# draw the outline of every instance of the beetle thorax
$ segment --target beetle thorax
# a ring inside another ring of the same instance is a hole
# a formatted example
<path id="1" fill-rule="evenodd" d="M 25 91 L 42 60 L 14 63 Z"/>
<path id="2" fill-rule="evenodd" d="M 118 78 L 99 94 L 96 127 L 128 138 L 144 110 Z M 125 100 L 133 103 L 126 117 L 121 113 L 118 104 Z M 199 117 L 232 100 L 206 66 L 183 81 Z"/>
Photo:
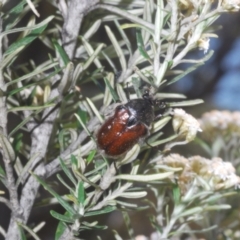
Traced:
<path id="1" fill-rule="evenodd" d="M 154 112 L 154 108 L 153 104 L 149 101 L 145 99 L 133 99 L 135 100 L 131 100 L 125 105 L 128 109 L 132 117 L 133 116 L 134 116 L 138 122 L 142 122 L 143 123 L 147 126 L 151 126 L 150 125 L 154 120 L 155 116 Z"/>

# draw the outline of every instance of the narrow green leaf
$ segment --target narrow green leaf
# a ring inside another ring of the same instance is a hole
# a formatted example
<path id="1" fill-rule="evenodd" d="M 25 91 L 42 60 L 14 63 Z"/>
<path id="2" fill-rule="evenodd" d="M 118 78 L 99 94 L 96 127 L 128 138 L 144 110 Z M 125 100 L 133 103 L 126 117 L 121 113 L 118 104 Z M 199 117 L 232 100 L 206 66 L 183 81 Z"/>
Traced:
<path id="1" fill-rule="evenodd" d="M 99 174 L 95 174 L 97 175 L 93 175 L 92 177 L 89 177 L 89 181 L 92 183 L 95 183 L 99 181 L 102 177 L 103 176 Z M 90 187 L 91 186 L 93 185 L 88 184 L 90 183 L 84 182 L 84 188 L 86 189 Z"/>
<path id="2" fill-rule="evenodd" d="M 222 210 L 231 209 L 231 206 L 228 204 L 216 204 L 218 205 L 213 205 L 204 207 L 204 210 L 207 211 L 213 211 L 214 209 L 214 211 L 218 210 L 216 211 Z"/>
<path id="3" fill-rule="evenodd" d="M 78 167 L 78 162 L 77 158 L 73 155 L 71 155 L 71 163 L 73 166 L 74 164 L 77 169 Z"/>
<path id="4" fill-rule="evenodd" d="M 161 0 L 157 0 L 157 9 L 155 19 L 155 25 L 154 23 L 155 28 L 154 31 L 155 29 L 154 41 L 155 43 L 160 44 L 161 39 L 160 39 L 163 26 L 163 20 L 164 16 L 163 7 L 163 1 Z"/>
<path id="5" fill-rule="evenodd" d="M 72 86 L 73 82 L 72 82 L 74 70 L 74 66 L 72 62 L 68 62 L 65 68 L 65 70 L 60 82 L 58 86 L 58 91 L 63 95 L 64 95 L 68 93 L 71 88 L 72 90 L 73 84 Z"/>
<path id="6" fill-rule="evenodd" d="M 173 172 L 178 172 L 183 170 L 183 168 L 178 167 L 180 168 L 170 167 L 166 165 L 165 165 L 158 164 L 154 166 L 155 169 L 159 169 L 170 172 L 170 171 Z M 154 158 L 151 162 L 150 160 L 150 163 L 154 163 Z M 155 162 L 156 164 L 156 161 Z"/>
<path id="7" fill-rule="evenodd" d="M 115 26 L 116 24 L 117 30 L 118 30 L 126 45 L 128 49 L 130 56 L 132 55 L 132 51 L 131 44 L 127 36 L 121 27 L 118 21 L 116 20 L 114 20 Z"/>
<path id="8" fill-rule="evenodd" d="M 115 240 L 123 240 L 123 239 L 116 230 L 112 230 L 112 231 L 114 235 Z"/>
<path id="9" fill-rule="evenodd" d="M 85 33 L 84 34 L 84 38 L 88 40 L 89 39 L 97 32 L 101 25 L 102 21 L 102 19 L 99 19 L 97 20 L 90 26 L 89 27 Z"/>
<path id="10" fill-rule="evenodd" d="M 151 29 L 149 29 L 149 28 L 139 24 L 133 24 L 135 23 L 131 24 L 127 23 L 128 24 L 122 24 L 121 27 L 122 29 L 135 28 L 141 28 L 147 32 L 152 36 L 154 36 L 153 28 Z M 154 26 L 153 24 L 152 26 Z"/>
<path id="11" fill-rule="evenodd" d="M 102 69 L 103 67 L 101 62 L 99 61 L 98 56 L 102 50 L 105 46 L 105 44 L 99 44 L 95 50 L 93 48 L 89 43 L 89 42 L 82 37 L 82 41 L 85 48 L 89 56 L 89 57 L 85 63 L 84 62 L 83 68 L 84 70 L 88 68 L 90 66 L 93 61 L 94 63 L 98 69 Z"/>
<path id="12" fill-rule="evenodd" d="M 36 90 L 37 86 L 34 86 L 32 89 L 30 94 L 26 100 L 26 102 L 28 102 L 30 106 L 31 104 L 32 103 L 33 103 L 34 96 L 36 96 Z"/>
<path id="13" fill-rule="evenodd" d="M 151 79 L 145 75 L 147 73 L 150 71 L 145 71 L 145 74 L 144 75 L 136 66 L 135 69 L 134 69 L 136 74 L 138 75 L 140 79 L 141 79 L 147 83 L 152 86 L 156 85 L 155 84 L 152 80 L 153 79 Z"/>
<path id="14" fill-rule="evenodd" d="M 27 122 L 31 120 L 33 116 L 38 114 L 39 113 L 45 109 L 43 108 L 39 110 L 38 110 L 35 112 L 34 112 L 31 114 L 20 123 L 16 128 L 11 131 L 13 132 L 10 132 L 9 137 L 10 137 L 17 131 L 24 126 Z M 48 102 L 49 103 L 53 101 L 55 100 L 53 99 Z"/>
<path id="15" fill-rule="evenodd" d="M 95 229 L 101 229 L 102 230 L 107 229 L 107 226 L 103 225 L 104 226 L 100 225 L 96 225 L 97 222 L 94 222 L 94 224 L 90 223 L 88 223 L 84 221 L 84 222 L 81 223 L 83 224 L 81 228 L 82 229 L 90 230 Z"/>
<path id="16" fill-rule="evenodd" d="M 4 148 L 4 151 L 6 154 L 9 160 L 12 162 L 15 160 L 15 152 L 10 141 L 9 140 L 3 133 L 1 129 L 0 130 L 0 143 L 3 150 Z"/>
<path id="17" fill-rule="evenodd" d="M 5 28 L 7 30 L 13 27 L 14 24 L 13 24 L 15 20 L 16 20 L 20 13 L 22 13 L 23 9 L 24 9 L 24 5 L 26 5 L 26 0 L 23 0 L 10 10 L 8 16 L 4 22 Z"/>
<path id="18" fill-rule="evenodd" d="M 166 9 L 164 9 L 165 13 L 167 13 L 164 18 L 163 21 L 163 25 L 164 27 L 166 23 L 167 24 L 168 21 L 173 13 L 169 11 L 166 11 Z"/>
<path id="19" fill-rule="evenodd" d="M 73 75 L 72 83 L 74 87 L 76 85 L 76 81 L 81 78 L 80 77 L 80 76 L 83 71 L 83 65 L 82 63 L 78 63 L 75 67 Z"/>
<path id="20" fill-rule="evenodd" d="M 105 161 L 101 159 L 98 159 L 100 160 L 94 162 L 94 169 L 90 171 L 89 171 L 85 174 L 86 178 L 88 176 L 95 175 L 99 172 L 100 172 L 105 168 L 107 164 L 106 161 Z"/>
<path id="21" fill-rule="evenodd" d="M 6 83 L 6 87 L 10 86 L 10 85 L 18 83 L 18 82 L 32 78 L 37 75 L 49 70 L 50 69 L 54 67 L 59 64 L 56 62 L 54 63 L 48 64 L 47 66 L 41 67 L 36 68 L 35 70 L 16 79 L 11 81 L 11 82 Z M 55 71 L 48 76 L 47 76 L 45 80 L 45 78 L 38 81 L 43 81 L 48 79 L 50 76 L 50 75 L 53 76 L 58 73 L 61 69 L 60 69 L 56 71 Z M 31 85 L 30 85 L 28 86 L 33 86 Z M 35 83 L 34 84 L 35 86 Z"/>
<path id="22" fill-rule="evenodd" d="M 64 137 L 65 129 L 63 129 L 59 132 L 58 137 L 58 141 L 60 148 L 61 153 L 65 148 L 65 138 Z"/>
<path id="23" fill-rule="evenodd" d="M 135 144 L 131 150 L 127 152 L 127 153 L 121 160 L 121 165 L 127 164 L 131 162 L 136 159 L 140 151 L 140 147 L 139 144 Z"/>
<path id="24" fill-rule="evenodd" d="M 171 141 L 177 138 L 178 136 L 179 135 L 175 134 L 169 137 L 155 142 L 151 143 L 152 148 L 153 147 L 166 143 Z"/>
<path id="25" fill-rule="evenodd" d="M 151 181 L 155 181 L 164 179 L 172 175 L 174 173 L 172 172 L 165 172 L 167 173 L 162 173 L 146 175 L 138 175 L 122 174 L 117 176 L 114 178 L 119 179 L 131 181 L 145 182 L 149 183 Z"/>
<path id="26" fill-rule="evenodd" d="M 165 60 L 159 69 L 157 75 L 157 77 L 156 84 L 158 88 L 161 84 L 162 82 L 163 84 L 163 79 L 167 70 L 169 66 L 169 61 Z"/>
<path id="27" fill-rule="evenodd" d="M 43 230 L 43 228 L 46 224 L 46 222 L 44 221 L 40 221 L 42 222 L 39 222 L 35 225 L 33 229 L 32 229 L 34 233 L 36 233 L 40 231 L 42 228 Z"/>
<path id="28" fill-rule="evenodd" d="M 189 215 L 192 215 L 203 212 L 204 208 L 203 210 L 203 207 L 196 207 L 189 209 L 185 211 L 181 211 L 183 212 L 178 214 L 178 218 L 183 217 L 185 217 Z"/>
<path id="29" fill-rule="evenodd" d="M 118 83 L 116 85 L 117 91 L 118 97 L 119 95 L 120 102 L 127 102 L 128 100 L 128 99 L 122 85 Z"/>
<path id="30" fill-rule="evenodd" d="M 52 39 L 52 42 L 55 48 L 55 49 L 59 54 L 64 63 L 65 67 L 70 61 L 70 60 L 67 54 L 60 44 L 58 43 L 56 39 Z"/>
<path id="31" fill-rule="evenodd" d="M 37 156 L 39 156 L 39 152 L 36 152 L 35 154 L 31 156 L 31 159 L 29 159 L 22 169 L 21 170 L 21 171 L 16 182 L 16 186 L 20 186 L 19 185 L 22 181 L 22 179 L 26 177 L 27 174 L 28 176 L 28 171 L 30 170 L 33 165 L 32 165 Z"/>
<path id="32" fill-rule="evenodd" d="M 37 240 L 41 240 L 33 230 L 26 225 L 22 223 L 18 222 L 17 223 L 20 228 L 21 225 L 21 229 L 25 229 L 33 238 L 33 239 Z M 23 231 L 21 232 L 25 235 Z"/>
<path id="33" fill-rule="evenodd" d="M 4 170 L 1 166 L 0 164 L 0 176 L 5 177 L 6 175 L 5 171 Z"/>
<path id="34" fill-rule="evenodd" d="M 74 194 L 74 189 L 68 185 L 65 181 L 61 176 L 60 174 L 57 174 L 57 177 L 60 182 L 61 182 L 62 186 L 64 186 L 69 190 L 71 194 Z"/>
<path id="35" fill-rule="evenodd" d="M 140 89 L 141 83 L 140 79 L 135 77 L 132 77 L 132 83 L 134 90 L 136 93 L 139 99 L 140 98 L 142 97 L 142 93 Z"/>
<path id="36" fill-rule="evenodd" d="M 208 232 L 208 233 L 215 229 L 219 228 L 219 226 L 217 225 L 213 225 L 213 226 L 206 228 L 201 228 L 198 230 L 190 230 L 192 231 L 188 230 L 189 235 L 190 234 L 193 234 L 198 233 L 202 234 L 206 232 Z M 178 231 L 174 232 L 177 236 L 178 234 L 181 235 L 181 234 L 186 232 L 183 231 Z"/>
<path id="37" fill-rule="evenodd" d="M 205 200 L 202 200 L 202 203 L 205 204 L 207 203 L 208 205 L 209 203 L 213 204 L 220 199 L 226 198 L 234 195 L 238 194 L 238 193 L 234 191 L 235 192 L 227 192 L 216 195 L 218 194 L 216 194 L 212 196 L 208 196 Z"/>
<path id="38" fill-rule="evenodd" d="M 90 216 L 94 216 L 102 214 L 105 214 L 113 211 L 117 209 L 117 207 L 115 206 L 107 206 L 103 208 L 104 209 L 94 211 L 90 211 L 85 213 L 85 217 Z"/>
<path id="39" fill-rule="evenodd" d="M 213 156 L 212 154 L 212 150 L 210 146 L 206 142 L 201 139 L 197 137 L 194 139 L 194 142 L 201 146 L 204 151 L 209 155 L 209 157 Z"/>
<path id="40" fill-rule="evenodd" d="M 5 55 L 7 55 L 15 51 L 19 48 L 24 47 L 29 44 L 34 40 L 46 29 L 47 25 L 48 24 L 46 24 L 42 26 L 33 30 L 26 36 L 16 42 L 15 42 L 9 46 L 9 47 L 4 54 Z"/>
<path id="41" fill-rule="evenodd" d="M 131 220 L 129 216 L 128 212 L 122 211 L 123 218 L 126 226 L 127 228 L 127 229 L 130 239 L 135 239 L 136 234 L 135 233 L 133 227 L 131 223 Z"/>
<path id="42" fill-rule="evenodd" d="M 112 58 L 111 58 L 106 54 L 104 50 L 102 50 L 101 53 L 103 56 L 105 58 L 112 69 L 112 70 L 115 74 L 117 71 L 118 73 L 117 68 Z"/>
<path id="43" fill-rule="evenodd" d="M 22 49 L 21 48 L 17 50 L 5 57 L 4 58 L 1 62 L 0 65 L 0 70 L 2 70 L 7 66 L 9 67 L 17 58 Z M 9 83 L 4 84 L 7 86 L 8 84 Z"/>
<path id="44" fill-rule="evenodd" d="M 77 181 L 75 179 L 73 175 L 66 165 L 64 161 L 63 162 L 62 158 L 59 158 L 60 162 L 60 164 L 65 174 L 70 180 L 74 185 L 75 186 L 77 185 Z"/>
<path id="45" fill-rule="evenodd" d="M 34 30 L 42 27 L 49 23 L 54 17 L 55 16 L 50 16 L 44 20 L 40 23 L 33 26 L 31 26 L 19 28 L 8 30 L 5 31 L 0 34 L 0 38 L 2 38 L 7 35 L 10 34 L 14 33 L 19 32 L 30 30 Z"/>
<path id="46" fill-rule="evenodd" d="M 23 240 L 27 240 L 26 236 L 23 229 L 21 225 L 18 224 L 18 228 L 20 233 L 20 239 Z"/>
<path id="47" fill-rule="evenodd" d="M 78 184 L 77 189 L 77 193 L 78 201 L 82 206 L 84 205 L 85 197 L 86 197 L 84 186 L 82 181 L 79 181 Z"/>
<path id="48" fill-rule="evenodd" d="M 22 147 L 23 145 L 23 140 L 22 142 L 23 137 L 23 133 L 18 133 L 20 134 L 17 134 L 14 138 L 12 145 L 15 152 L 18 153 Z"/>
<path id="49" fill-rule="evenodd" d="M 86 160 L 86 161 L 88 164 L 93 160 L 95 155 L 97 151 L 95 150 L 94 150 L 90 151 L 90 152 Z"/>
<path id="50" fill-rule="evenodd" d="M 66 230 L 67 226 L 64 222 L 60 221 L 59 221 L 55 234 L 55 240 L 59 240 L 64 232 Z M 70 217 L 70 214 L 66 211 L 64 215 L 68 217 Z"/>
<path id="51" fill-rule="evenodd" d="M 110 85 L 113 89 L 114 85 L 114 74 L 111 72 L 106 75 L 108 76 L 104 78 L 105 84 L 106 85 L 103 101 L 103 105 L 105 106 L 109 106 L 113 98 L 110 90 L 108 86 Z"/>
<path id="52" fill-rule="evenodd" d="M 162 228 L 159 224 L 159 223 L 156 222 L 156 220 L 155 216 L 150 216 L 150 221 L 154 229 L 157 229 L 155 230 L 161 234 L 163 233 L 163 229 Z"/>
<path id="53" fill-rule="evenodd" d="M 200 104 L 204 102 L 202 99 L 196 99 L 192 100 L 188 100 L 179 102 L 174 102 L 168 103 L 166 104 L 170 107 L 183 107 L 196 105 Z"/>
<path id="54" fill-rule="evenodd" d="M 150 61 L 151 61 L 151 59 L 146 50 L 145 49 L 145 48 L 142 35 L 141 33 L 141 29 L 139 28 L 137 28 L 136 31 L 136 37 L 138 49 L 142 56 L 146 59 Z"/>
<path id="55" fill-rule="evenodd" d="M 174 93 L 159 93 L 155 94 L 156 99 L 167 99 L 165 98 L 172 99 L 186 99 L 186 96 L 182 94 Z"/>
<path id="56" fill-rule="evenodd" d="M 83 181 L 86 183 L 87 183 L 97 189 L 101 188 L 96 184 L 95 183 L 90 181 L 89 178 L 85 177 L 85 175 L 76 170 L 74 172 L 76 176 L 77 176 Z"/>
<path id="57" fill-rule="evenodd" d="M 115 102 L 119 101 L 119 98 L 115 91 L 108 80 L 109 79 L 104 78 L 104 83 L 105 81 L 106 86 L 109 90 L 111 94 L 114 101 Z"/>
<path id="58" fill-rule="evenodd" d="M 108 26 L 105 26 L 105 29 L 109 38 L 112 43 L 117 54 L 119 58 L 120 63 L 123 71 L 125 71 L 127 69 L 127 65 L 125 57 L 122 49 L 119 44 L 119 42 L 116 38 L 114 34 Z"/>
<path id="59" fill-rule="evenodd" d="M 89 116 L 87 111 L 80 108 L 79 108 L 77 112 L 78 116 L 80 117 L 84 124 L 87 124 L 89 120 Z"/>
<path id="60" fill-rule="evenodd" d="M 189 73 L 193 71 L 201 66 L 209 59 L 210 59 L 214 52 L 213 50 L 210 50 L 208 54 L 203 58 L 200 60 L 198 61 L 200 62 L 193 66 L 192 66 L 186 70 L 185 71 L 184 70 L 182 74 L 178 75 L 172 79 L 173 80 L 168 81 L 166 85 L 170 85 L 176 82 L 181 79 Z"/>
<path id="61" fill-rule="evenodd" d="M 123 192 L 120 197 L 123 198 L 125 198 L 132 199 L 145 197 L 147 194 L 147 192 L 145 191 L 138 191 L 134 192 Z"/>
<path id="62" fill-rule="evenodd" d="M 102 122 L 103 122 L 102 116 L 100 114 L 98 110 L 94 104 L 91 100 L 90 98 L 86 98 L 87 102 L 94 113 L 98 119 Z"/>
<path id="63" fill-rule="evenodd" d="M 154 122 L 152 129 L 155 133 L 156 132 L 163 128 L 171 119 L 171 117 L 169 116 L 167 116 L 163 118 L 156 122 Z"/>
<path id="64" fill-rule="evenodd" d="M 123 202 L 123 201 L 116 200 L 117 205 L 119 205 L 119 206 L 128 208 L 137 209 L 139 210 L 140 206 L 139 208 L 138 204 L 131 203 L 127 202 Z"/>
<path id="65" fill-rule="evenodd" d="M 31 173 L 40 183 L 45 189 L 57 199 L 60 204 L 61 205 L 72 215 L 77 215 L 77 213 L 73 207 L 59 195 L 46 183 L 39 177 L 35 174 Z"/>
<path id="66" fill-rule="evenodd" d="M 178 205 L 180 202 L 181 194 L 180 189 L 178 185 L 174 185 L 173 188 L 173 197 L 175 205 Z"/>
<path id="67" fill-rule="evenodd" d="M 74 114 L 77 119 L 78 120 L 80 124 L 83 128 L 88 134 L 91 138 L 92 136 L 91 132 L 90 132 L 85 124 L 80 117 L 81 116 L 79 116 L 76 114 Z"/>
<path id="68" fill-rule="evenodd" d="M 26 111 L 41 110 L 47 108 L 52 107 L 56 105 L 55 103 L 51 103 L 53 104 L 49 104 L 42 106 L 27 106 L 15 107 L 8 109 L 8 112 L 12 112 L 23 111 L 28 110 Z"/>
<path id="69" fill-rule="evenodd" d="M 152 127 L 152 131 L 153 135 L 152 133 L 147 139 L 147 142 L 145 143 L 149 143 L 145 145 L 147 146 L 145 147 L 150 147 L 147 145 L 149 144 L 150 145 L 158 139 L 163 135 L 163 132 L 160 131 L 156 132 L 157 131 L 153 128 Z"/>
<path id="70" fill-rule="evenodd" d="M 154 15 L 153 12 L 154 11 L 153 2 L 152 0 L 148 1 L 145 1 L 145 4 L 143 10 L 143 18 L 145 21 L 152 22 L 152 19 Z M 149 42 L 151 36 L 150 35 L 147 31 L 142 30 L 143 41 L 145 44 Z"/>
<path id="71" fill-rule="evenodd" d="M 55 218 L 58 220 L 62 221 L 63 222 L 70 223 L 74 223 L 75 220 L 73 216 L 72 217 L 70 216 L 71 217 L 64 215 L 60 214 L 54 211 L 55 210 L 50 210 L 50 214 Z"/>

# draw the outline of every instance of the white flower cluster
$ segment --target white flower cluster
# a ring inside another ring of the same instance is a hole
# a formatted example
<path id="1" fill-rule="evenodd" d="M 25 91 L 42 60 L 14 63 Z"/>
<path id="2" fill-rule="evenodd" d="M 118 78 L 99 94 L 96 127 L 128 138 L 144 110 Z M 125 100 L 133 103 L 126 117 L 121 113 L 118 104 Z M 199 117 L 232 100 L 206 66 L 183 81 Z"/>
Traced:
<path id="1" fill-rule="evenodd" d="M 182 168 L 182 170 L 176 173 L 175 177 L 177 176 L 179 187 L 184 194 L 190 187 L 195 179 L 199 179 L 198 184 L 205 188 L 214 190 L 227 189 L 232 187 L 236 188 L 240 188 L 240 177 L 236 175 L 234 166 L 229 162 L 225 162 L 220 158 L 207 159 L 200 156 L 195 156 L 188 158 L 183 157 L 178 154 L 171 154 L 157 162 L 160 164 L 164 164 L 170 167 L 178 168 Z"/>
<path id="2" fill-rule="evenodd" d="M 234 134 L 235 136 L 238 135 L 240 136 L 240 112 L 236 112 L 224 111 L 213 110 L 204 114 L 203 115 L 201 119 L 199 119 L 199 124 L 200 122 L 201 129 L 203 129 L 203 133 L 202 135 L 205 139 L 212 140 L 216 138 L 216 136 L 228 137 L 230 135 Z"/>

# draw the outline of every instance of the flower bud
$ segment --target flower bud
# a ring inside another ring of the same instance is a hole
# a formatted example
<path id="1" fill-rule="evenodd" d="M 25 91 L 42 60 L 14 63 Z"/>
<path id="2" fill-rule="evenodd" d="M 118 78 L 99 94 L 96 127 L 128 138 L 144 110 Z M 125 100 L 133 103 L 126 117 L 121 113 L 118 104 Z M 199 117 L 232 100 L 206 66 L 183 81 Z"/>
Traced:
<path id="1" fill-rule="evenodd" d="M 173 123 L 172 121 L 174 131 L 188 142 L 192 141 L 195 138 L 198 131 L 202 131 L 199 123 L 192 115 L 186 113 L 184 110 L 180 109 L 174 109 L 173 114 Z"/>

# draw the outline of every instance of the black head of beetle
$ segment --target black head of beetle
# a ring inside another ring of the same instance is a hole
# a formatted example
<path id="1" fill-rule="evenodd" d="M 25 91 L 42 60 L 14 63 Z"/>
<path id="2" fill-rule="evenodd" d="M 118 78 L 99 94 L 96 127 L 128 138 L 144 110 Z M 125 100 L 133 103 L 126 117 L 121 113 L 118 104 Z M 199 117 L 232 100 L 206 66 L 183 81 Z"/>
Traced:
<path id="1" fill-rule="evenodd" d="M 133 123 L 141 122 L 145 124 L 145 125 L 149 127 L 152 122 L 153 122 L 155 118 L 154 109 L 154 102 L 150 96 L 144 95 L 142 99 L 135 99 L 131 100 L 127 103 L 124 106 L 129 110 L 130 114 L 129 124 L 127 125 L 134 125 Z"/>
<path id="2" fill-rule="evenodd" d="M 155 99 L 150 95 L 149 90 L 145 90 L 144 94 L 143 94 L 142 98 L 138 98 L 136 99 L 130 100 L 124 105 L 123 106 L 129 110 L 131 114 L 129 119 L 128 126 L 134 125 L 136 123 L 140 122 L 144 123 L 148 128 L 155 119 L 155 116 L 154 107 L 157 106 L 162 109 L 165 109 L 166 107 L 165 103 Z"/>

